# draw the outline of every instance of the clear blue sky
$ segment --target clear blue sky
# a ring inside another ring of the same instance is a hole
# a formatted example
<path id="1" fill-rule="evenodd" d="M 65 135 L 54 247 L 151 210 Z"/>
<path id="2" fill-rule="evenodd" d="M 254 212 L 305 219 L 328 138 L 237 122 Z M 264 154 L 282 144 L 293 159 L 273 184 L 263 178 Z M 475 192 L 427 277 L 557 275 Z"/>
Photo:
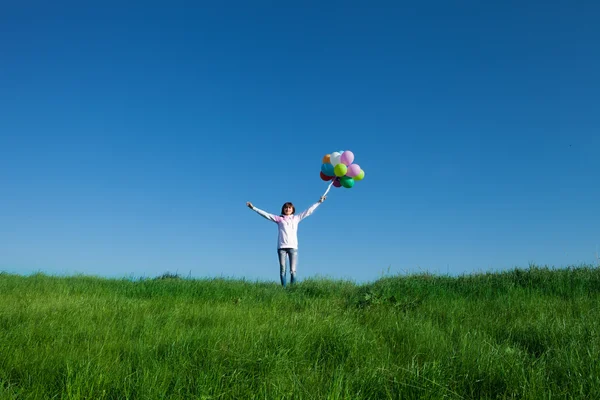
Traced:
<path id="1" fill-rule="evenodd" d="M 111 277 L 153 277 L 168 271 L 195 277 L 228 277 L 277 282 L 276 226 L 245 207 L 246 200 L 275 214 L 287 200 L 303 210 L 316 201 L 328 185 L 318 178 L 322 156 L 336 150 L 352 150 L 367 176 L 352 189 L 333 189 L 324 204 L 299 226 L 299 279 L 320 276 L 368 282 L 388 273 L 425 272 L 457 274 L 524 267 L 532 263 L 558 267 L 595 262 L 596 245 L 600 245 L 600 73 L 600 3 L 591 1 L 413 2 L 342 1 L 286 2 L 177 2 L 4 2 L 0 7 L 0 270 L 16 273 L 83 274 Z"/>

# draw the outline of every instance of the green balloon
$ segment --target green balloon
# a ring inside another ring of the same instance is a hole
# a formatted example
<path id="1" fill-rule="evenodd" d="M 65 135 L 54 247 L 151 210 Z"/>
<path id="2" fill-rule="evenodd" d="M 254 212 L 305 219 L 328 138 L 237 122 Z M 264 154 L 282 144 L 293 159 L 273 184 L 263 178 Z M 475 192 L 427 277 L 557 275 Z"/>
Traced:
<path id="1" fill-rule="evenodd" d="M 343 187 L 348 188 L 352 188 L 354 185 L 354 180 L 352 177 L 342 176 L 344 177 L 340 177 L 340 182 Z"/>
<path id="2" fill-rule="evenodd" d="M 360 180 L 364 179 L 364 174 L 365 176 L 364 170 L 361 170 L 359 174 L 353 178 L 357 181 L 361 181 Z"/>
<path id="3" fill-rule="evenodd" d="M 334 171 L 335 175 L 339 177 L 343 177 L 347 172 L 347 166 L 341 163 L 339 163 L 334 167 Z"/>

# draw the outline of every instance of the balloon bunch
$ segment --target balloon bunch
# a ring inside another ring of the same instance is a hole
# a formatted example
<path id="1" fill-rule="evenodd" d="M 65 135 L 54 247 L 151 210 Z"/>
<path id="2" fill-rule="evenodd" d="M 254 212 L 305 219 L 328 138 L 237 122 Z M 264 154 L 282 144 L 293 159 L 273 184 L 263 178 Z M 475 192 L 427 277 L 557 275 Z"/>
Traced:
<path id="1" fill-rule="evenodd" d="M 338 187 L 352 188 L 356 181 L 361 181 L 364 177 L 365 173 L 358 164 L 353 164 L 354 159 L 354 155 L 351 151 L 347 150 L 346 151 L 334 152 L 330 154 L 326 154 L 323 158 L 321 168 L 320 176 L 322 180 L 327 181 L 333 180 L 333 186 Z"/>

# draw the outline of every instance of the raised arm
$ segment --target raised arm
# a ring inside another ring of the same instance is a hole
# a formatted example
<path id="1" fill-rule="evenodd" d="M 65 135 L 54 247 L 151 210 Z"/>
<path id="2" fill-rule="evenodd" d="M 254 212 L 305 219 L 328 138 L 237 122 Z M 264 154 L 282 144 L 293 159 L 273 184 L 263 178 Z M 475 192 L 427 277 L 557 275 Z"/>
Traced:
<path id="1" fill-rule="evenodd" d="M 269 220 L 275 222 L 279 222 L 279 221 L 281 217 L 268 213 L 253 206 L 251 202 L 246 202 L 247 206 L 251 209 L 256 212 L 260 215 Z"/>
<path id="2" fill-rule="evenodd" d="M 297 215 L 298 221 L 300 221 L 307 217 L 311 215 L 315 210 L 326 198 L 325 196 L 322 196 L 318 202 L 314 204 L 306 210 L 302 212 Z"/>

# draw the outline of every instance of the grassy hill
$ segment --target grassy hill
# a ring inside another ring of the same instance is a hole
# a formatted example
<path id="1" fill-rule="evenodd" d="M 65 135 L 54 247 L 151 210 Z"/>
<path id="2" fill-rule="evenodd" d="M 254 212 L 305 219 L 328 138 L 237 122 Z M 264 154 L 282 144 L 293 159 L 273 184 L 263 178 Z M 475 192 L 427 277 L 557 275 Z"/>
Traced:
<path id="1" fill-rule="evenodd" d="M 227 399 L 367 399 L 600 398 L 600 270 L 589 265 L 563 269 L 552 269 L 539 267 L 457 277 L 422 275 L 387 277 L 365 285 L 333 280 L 306 280 L 285 290 L 277 284 L 222 279 L 198 280 L 166 276 L 162 279 L 120 280 L 91 277 L 53 277 L 40 274 L 25 277 L 0 272 L 0 399 L 148 399 L 171 398 Z"/>

